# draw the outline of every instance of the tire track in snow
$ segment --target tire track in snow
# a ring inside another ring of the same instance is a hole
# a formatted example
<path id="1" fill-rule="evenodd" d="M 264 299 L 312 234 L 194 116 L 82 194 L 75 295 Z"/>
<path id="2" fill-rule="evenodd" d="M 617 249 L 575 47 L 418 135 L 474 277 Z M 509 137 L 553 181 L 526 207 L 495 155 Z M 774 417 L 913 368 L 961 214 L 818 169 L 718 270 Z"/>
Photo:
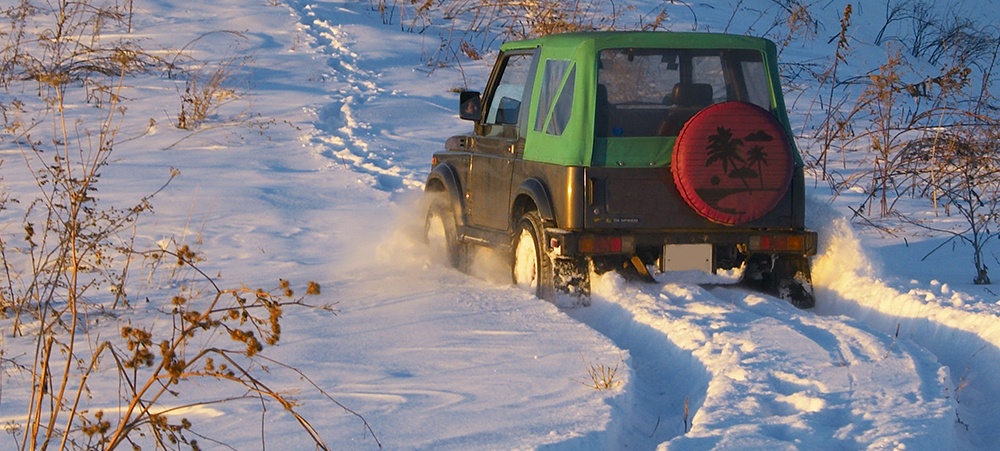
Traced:
<path id="1" fill-rule="evenodd" d="M 330 72 L 324 75 L 324 82 L 335 85 L 331 92 L 329 102 L 316 111 L 319 120 L 317 127 L 321 133 L 313 137 L 313 141 L 325 149 L 323 155 L 332 160 L 329 167 L 346 167 L 356 172 L 372 177 L 371 186 L 383 191 L 393 192 L 408 188 L 422 188 L 422 182 L 415 172 L 395 163 L 392 151 L 372 145 L 378 132 L 373 130 L 370 124 L 358 119 L 358 111 L 370 102 L 389 94 L 377 85 L 379 74 L 363 68 L 360 56 L 350 48 L 355 39 L 343 24 L 333 23 L 324 17 L 334 17 L 330 9 L 339 9 L 337 17 L 348 17 L 341 8 L 328 3 L 316 3 L 289 1 L 290 5 L 298 16 L 303 30 L 312 41 L 310 45 L 326 58 Z M 364 8 L 360 2 L 354 7 Z"/>
<path id="2" fill-rule="evenodd" d="M 689 350 L 673 341 L 655 325 L 637 321 L 625 304 L 608 299 L 603 290 L 594 290 L 590 306 L 568 310 L 567 314 L 609 338 L 616 346 L 628 352 L 627 367 L 631 370 L 624 396 L 614 405 L 611 423 L 604 430 L 576 440 L 560 444 L 552 449 L 651 449 L 685 432 L 684 404 L 689 402 L 690 412 L 696 412 L 704 397 L 710 378 L 708 370 Z M 664 319 L 672 316 L 665 311 L 660 311 Z M 698 328 L 691 328 L 692 335 L 698 335 Z"/>
<path id="3" fill-rule="evenodd" d="M 948 395 L 948 373 L 928 352 L 912 344 L 892 341 L 892 337 L 868 333 L 853 319 L 826 318 L 798 310 L 779 299 L 733 288 L 706 289 L 694 284 L 637 285 L 624 283 L 617 275 L 606 275 L 596 279 L 593 303 L 589 308 L 571 310 L 568 314 L 602 333 L 628 352 L 633 373 L 623 405 L 617 406 L 615 419 L 602 436 L 586 437 L 587 443 L 614 447 L 651 448 L 668 441 L 668 448 L 695 449 L 732 446 L 768 448 L 808 445 L 819 449 L 893 448 L 902 445 L 943 449 L 955 445 L 955 436 L 940 431 L 953 431 L 954 403 Z M 690 430 L 685 434 L 684 401 L 690 403 Z"/>

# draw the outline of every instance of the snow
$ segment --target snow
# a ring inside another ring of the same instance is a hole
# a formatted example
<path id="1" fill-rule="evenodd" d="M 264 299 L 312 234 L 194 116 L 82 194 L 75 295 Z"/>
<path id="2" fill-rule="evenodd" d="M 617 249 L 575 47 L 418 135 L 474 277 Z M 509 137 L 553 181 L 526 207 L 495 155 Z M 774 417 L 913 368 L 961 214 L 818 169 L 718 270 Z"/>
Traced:
<path id="1" fill-rule="evenodd" d="M 322 392 L 294 372 L 274 366 L 270 383 L 295 393 L 300 412 L 335 449 L 374 449 L 378 445 L 356 417 L 329 402 L 324 392 L 365 419 L 386 449 L 991 449 L 1000 438 L 994 423 L 1000 414 L 1000 295 L 971 284 L 967 249 L 948 245 L 922 260 L 947 237 L 887 237 L 849 224 L 850 192 L 834 197 L 822 183 L 811 184 L 808 225 L 820 233 L 821 253 L 812 261 L 817 307 L 803 312 L 785 302 L 731 285 L 732 277 L 688 273 L 660 275 L 656 284 L 640 284 L 610 273 L 595 278 L 589 307 L 547 303 L 508 283 L 509 267 L 489 251 L 478 252 L 472 277 L 447 268 L 418 238 L 423 224 L 417 208 L 430 157 L 448 137 L 471 127 L 457 118 L 455 88 L 480 88 L 489 72 L 484 62 L 429 69 L 423 61 L 441 43 L 436 32 L 413 33 L 383 22 L 369 2 L 357 0 L 264 2 L 162 0 L 136 3 L 134 31 L 152 47 L 179 48 L 191 43 L 198 58 L 235 45 L 253 57 L 242 70 L 247 91 L 196 133 L 176 129 L 177 89 L 171 80 L 154 77 L 136 80 L 123 137 L 99 185 L 101 202 L 127 206 L 161 186 L 175 167 L 181 174 L 153 202 L 156 211 L 142 220 L 136 241 L 189 243 L 206 259 L 199 266 L 227 286 L 271 286 L 283 277 L 298 287 L 315 280 L 337 313 L 291 308 L 285 312 L 282 340 L 264 355 L 302 371 Z M 182 413 L 199 431 L 236 449 L 309 449 L 311 443 L 295 421 L 274 404 L 263 418 L 255 401 L 195 406 Z M 676 11 L 675 29 L 753 29 L 725 8 L 700 4 Z M 23 421 L 30 376 L 3 366 L 0 423 Z M 14 195 L 33 194 L 33 182 L 20 165 L 20 152 L 6 139 L 0 141 L 4 186 Z M 112 322 L 166 320 L 159 310 L 164 288 L 155 283 L 131 296 L 146 300 Z M 2 319 L 3 358 L 25 359 L 35 352 L 31 337 L 10 337 L 11 319 Z M 117 380 L 96 381 L 90 408 L 114 406 Z M 787 48 L 781 57 L 807 61 L 822 55 L 822 45 Z M 616 369 L 610 390 L 595 390 L 590 370 Z M 822 24 L 837 24 L 843 1 L 820 8 Z M 213 395 L 219 386 L 200 381 L 185 396 Z M 4 212 L 5 234 L 16 228 L 17 215 Z M 875 47 L 859 56 L 877 61 L 883 51 Z M 649 11 L 661 2 L 637 1 L 639 11 Z M 879 24 L 879 7 L 867 12 Z M 804 114 L 790 101 L 790 115 Z M 17 443 L 5 435 L 2 448 Z"/>

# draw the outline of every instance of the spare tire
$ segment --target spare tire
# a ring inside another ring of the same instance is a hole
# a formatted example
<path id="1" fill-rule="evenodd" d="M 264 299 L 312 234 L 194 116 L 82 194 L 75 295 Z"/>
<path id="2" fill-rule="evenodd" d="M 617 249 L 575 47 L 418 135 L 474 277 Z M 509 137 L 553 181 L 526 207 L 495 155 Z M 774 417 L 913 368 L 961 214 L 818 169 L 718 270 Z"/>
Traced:
<path id="1" fill-rule="evenodd" d="M 729 225 L 739 225 L 759 219 L 772 211 L 786 194 L 791 183 L 794 167 L 791 143 L 783 127 L 769 111 L 749 103 L 732 101 L 712 105 L 700 111 L 687 121 L 677 137 L 672 157 L 671 171 L 676 185 L 685 201 L 702 216 L 714 222 Z"/>

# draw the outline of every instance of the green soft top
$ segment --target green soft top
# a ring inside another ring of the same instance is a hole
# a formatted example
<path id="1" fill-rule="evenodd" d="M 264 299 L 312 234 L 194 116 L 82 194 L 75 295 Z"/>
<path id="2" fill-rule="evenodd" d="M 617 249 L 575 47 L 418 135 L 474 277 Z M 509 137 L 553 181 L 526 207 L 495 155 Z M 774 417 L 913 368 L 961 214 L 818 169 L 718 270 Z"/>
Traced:
<path id="1" fill-rule="evenodd" d="M 599 32 L 580 32 L 557 34 L 529 40 L 507 42 L 501 46 L 501 50 L 525 49 L 552 46 L 552 49 L 576 49 L 582 47 L 595 50 L 614 48 L 731 48 L 768 50 L 775 47 L 773 43 L 766 39 L 748 36 L 717 33 L 691 32 L 654 32 L 632 31 L 603 31 Z"/>
<path id="2" fill-rule="evenodd" d="M 525 136 L 524 159 L 562 165 L 639 167 L 664 166 L 670 163 L 675 137 L 595 138 L 595 108 L 597 92 L 598 52 L 605 49 L 649 48 L 676 49 L 734 49 L 757 50 L 763 55 L 771 92 L 771 111 L 792 137 L 781 91 L 776 62 L 776 47 L 771 41 L 755 37 L 714 33 L 673 32 L 607 31 L 603 32 L 578 32 L 552 35 L 529 40 L 507 42 L 500 47 L 503 52 L 531 50 L 539 50 L 538 71 L 530 90 L 535 93 L 542 92 L 543 84 L 548 83 L 547 91 L 556 91 L 555 98 L 571 94 L 572 104 L 570 118 L 561 122 L 558 134 L 544 128 L 540 129 L 534 124 L 546 124 L 559 114 L 554 106 L 558 101 L 539 107 L 538 95 L 532 96 Z M 564 78 L 553 87 L 551 79 L 546 82 L 545 67 L 549 61 L 557 61 L 568 68 Z M 795 161 L 801 162 L 796 150 Z"/>

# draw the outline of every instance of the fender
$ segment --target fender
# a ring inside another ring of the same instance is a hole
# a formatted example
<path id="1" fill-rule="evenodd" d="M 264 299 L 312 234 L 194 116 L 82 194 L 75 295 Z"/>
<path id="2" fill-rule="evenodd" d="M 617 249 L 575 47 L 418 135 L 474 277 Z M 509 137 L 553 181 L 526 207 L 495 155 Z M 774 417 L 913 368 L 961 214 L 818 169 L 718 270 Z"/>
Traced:
<path id="1" fill-rule="evenodd" d="M 541 181 L 536 178 L 529 178 L 522 182 L 515 192 L 514 197 L 514 210 L 516 210 L 521 197 L 526 196 L 531 199 L 537 208 L 542 220 L 547 223 L 551 223 L 555 221 L 551 198 L 546 187 Z"/>
<path id="2" fill-rule="evenodd" d="M 441 163 L 434 167 L 428 177 L 425 187 L 425 193 L 430 185 L 435 181 L 441 183 L 444 187 L 453 210 L 456 221 L 458 227 L 464 227 L 467 222 L 464 205 L 464 201 L 458 178 L 457 173 L 450 163 Z"/>

